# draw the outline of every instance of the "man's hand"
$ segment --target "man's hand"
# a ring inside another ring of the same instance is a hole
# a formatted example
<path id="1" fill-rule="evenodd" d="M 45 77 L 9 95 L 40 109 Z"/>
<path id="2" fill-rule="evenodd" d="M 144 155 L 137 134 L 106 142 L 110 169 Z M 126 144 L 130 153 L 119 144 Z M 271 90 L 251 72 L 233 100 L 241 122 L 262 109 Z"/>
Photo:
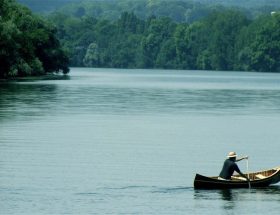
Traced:
<path id="1" fill-rule="evenodd" d="M 236 160 L 236 162 L 246 159 L 249 159 L 249 156 L 245 156 L 243 157 L 242 157 Z"/>

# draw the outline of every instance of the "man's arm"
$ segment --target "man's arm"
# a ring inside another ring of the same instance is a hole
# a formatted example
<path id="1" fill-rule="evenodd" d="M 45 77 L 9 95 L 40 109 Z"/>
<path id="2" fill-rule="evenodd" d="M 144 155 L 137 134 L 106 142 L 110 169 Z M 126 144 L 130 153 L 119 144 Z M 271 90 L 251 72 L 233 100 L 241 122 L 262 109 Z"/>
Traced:
<path id="1" fill-rule="evenodd" d="M 235 171 L 241 175 L 243 177 L 247 179 L 247 181 L 251 181 L 250 180 L 246 175 L 242 173 L 236 163 L 235 165 Z"/>
<path id="2" fill-rule="evenodd" d="M 246 175 L 241 172 L 239 173 L 242 177 L 246 178 L 247 181 L 251 181 L 250 180 L 247 176 L 248 175 Z"/>
<path id="3" fill-rule="evenodd" d="M 246 159 L 250 158 L 247 156 L 245 156 L 240 158 L 235 160 L 237 161 L 236 162 Z"/>

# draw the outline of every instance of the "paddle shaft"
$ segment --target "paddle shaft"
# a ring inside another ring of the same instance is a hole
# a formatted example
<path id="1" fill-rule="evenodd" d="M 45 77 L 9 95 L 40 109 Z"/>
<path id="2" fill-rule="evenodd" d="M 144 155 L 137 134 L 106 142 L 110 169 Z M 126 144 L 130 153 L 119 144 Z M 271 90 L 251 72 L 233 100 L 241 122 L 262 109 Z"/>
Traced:
<path id="1" fill-rule="evenodd" d="M 249 175 L 249 160 L 247 157 L 246 161 L 247 167 L 247 176 L 249 180 L 248 182 L 249 188 L 250 190 L 251 188 L 251 187 Z"/>

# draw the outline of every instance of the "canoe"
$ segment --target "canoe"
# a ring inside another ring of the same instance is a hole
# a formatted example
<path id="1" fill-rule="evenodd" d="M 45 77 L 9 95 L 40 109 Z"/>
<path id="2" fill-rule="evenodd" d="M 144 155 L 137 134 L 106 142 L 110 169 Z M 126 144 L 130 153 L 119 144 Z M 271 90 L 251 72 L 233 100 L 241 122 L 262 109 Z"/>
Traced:
<path id="1" fill-rule="evenodd" d="M 194 181 L 194 188 L 197 189 L 222 189 L 243 188 L 248 188 L 249 184 L 246 179 L 242 177 L 239 175 L 233 175 L 231 179 L 232 180 L 228 180 L 218 179 L 218 176 L 210 177 L 205 176 L 198 174 L 196 174 Z M 247 177 L 249 174 L 250 182 L 250 187 L 266 187 L 270 185 L 278 183 L 280 180 L 280 167 L 276 167 L 274 168 L 257 172 L 246 173 Z"/>

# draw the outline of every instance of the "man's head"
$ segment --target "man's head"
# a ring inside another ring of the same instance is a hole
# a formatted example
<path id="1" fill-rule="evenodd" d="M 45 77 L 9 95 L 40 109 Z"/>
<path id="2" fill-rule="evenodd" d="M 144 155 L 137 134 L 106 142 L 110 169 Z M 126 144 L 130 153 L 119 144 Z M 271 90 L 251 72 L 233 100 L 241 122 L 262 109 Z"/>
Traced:
<path id="1" fill-rule="evenodd" d="M 236 152 L 229 152 L 227 157 L 231 160 L 235 161 L 237 156 Z"/>

